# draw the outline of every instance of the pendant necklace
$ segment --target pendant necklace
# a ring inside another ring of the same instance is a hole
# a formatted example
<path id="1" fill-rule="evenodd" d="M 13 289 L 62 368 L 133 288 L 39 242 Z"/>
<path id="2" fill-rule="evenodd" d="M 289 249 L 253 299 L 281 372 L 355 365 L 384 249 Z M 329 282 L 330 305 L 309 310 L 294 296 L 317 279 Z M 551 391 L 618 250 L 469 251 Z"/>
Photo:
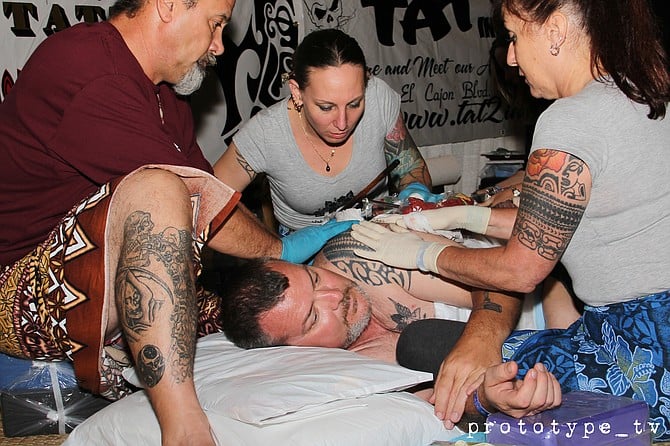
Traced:
<path id="1" fill-rule="evenodd" d="M 317 155 L 325 164 L 325 172 L 331 172 L 330 162 L 333 158 L 335 153 L 335 149 L 331 147 L 330 156 L 327 160 L 320 154 L 315 146 L 312 141 L 307 134 L 303 121 L 301 111 L 298 111 L 299 118 L 301 127 L 304 135 L 306 139 L 311 146 L 313 150 Z"/>

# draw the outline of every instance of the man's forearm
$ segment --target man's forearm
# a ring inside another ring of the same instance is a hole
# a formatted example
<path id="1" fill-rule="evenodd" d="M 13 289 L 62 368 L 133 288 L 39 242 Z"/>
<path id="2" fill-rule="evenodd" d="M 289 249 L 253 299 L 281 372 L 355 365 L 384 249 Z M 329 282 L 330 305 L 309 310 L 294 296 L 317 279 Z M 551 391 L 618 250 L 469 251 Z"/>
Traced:
<path id="1" fill-rule="evenodd" d="M 484 345 L 488 345 L 495 354 L 487 356 L 491 362 L 489 366 L 502 362 L 502 345 L 517 324 L 520 316 L 523 299 L 522 295 L 505 294 L 489 291 L 475 291 L 473 295 L 473 310 L 461 338 L 473 340 Z M 465 405 L 465 410 L 459 426 L 467 428 L 468 423 L 483 424 L 486 420 L 475 404 L 474 393 L 469 395 Z M 485 406 L 485 410 L 492 411 L 489 407 L 484 395 L 478 395 L 480 404 Z"/>
<path id="2" fill-rule="evenodd" d="M 511 236 L 518 210 L 515 208 L 496 208 L 491 210 L 491 213 L 485 235 L 501 239 L 508 240 Z"/>
<path id="3" fill-rule="evenodd" d="M 440 252 L 436 262 L 438 271 L 441 276 L 467 284 L 478 288 L 502 290 L 523 293 L 531 293 L 539 283 L 531 271 L 525 270 L 522 263 L 513 261 L 512 255 L 505 255 L 505 246 L 492 248 L 478 249 L 469 249 L 457 247 L 447 247 Z"/>
<path id="4" fill-rule="evenodd" d="M 523 299 L 523 295 L 513 294 L 506 294 L 490 291 L 473 291 L 472 295 L 473 303 L 473 309 L 460 339 L 488 346 L 495 351 L 495 356 L 490 355 L 496 359 L 490 365 L 502 361 L 501 347 L 503 343 L 517 324 L 520 316 Z"/>
<path id="5" fill-rule="evenodd" d="M 282 243 L 279 237 L 264 226 L 262 222 L 242 204 L 238 204 L 236 210 L 231 214 L 222 227 L 208 242 L 208 246 L 217 251 L 230 255 L 245 258 L 262 257 L 266 256 L 275 258 L 279 258 L 282 253 Z"/>
<path id="6" fill-rule="evenodd" d="M 473 310 L 465 330 L 464 334 L 474 331 L 485 334 L 488 340 L 499 345 L 505 340 L 516 326 L 520 317 L 524 296 L 518 293 L 506 293 L 484 290 L 472 291 L 473 306 Z M 496 332 L 490 333 L 492 327 L 496 328 Z"/>

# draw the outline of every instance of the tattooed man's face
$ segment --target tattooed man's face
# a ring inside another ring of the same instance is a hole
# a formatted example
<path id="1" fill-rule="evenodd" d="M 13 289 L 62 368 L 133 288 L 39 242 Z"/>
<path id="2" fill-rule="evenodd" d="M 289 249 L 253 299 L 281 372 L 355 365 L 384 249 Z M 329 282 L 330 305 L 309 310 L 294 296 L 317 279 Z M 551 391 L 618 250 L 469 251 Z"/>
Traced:
<path id="1" fill-rule="evenodd" d="M 270 267 L 286 275 L 289 280 L 289 286 L 285 293 L 284 299 L 272 309 L 261 315 L 259 322 L 262 330 L 274 339 L 284 339 L 288 345 L 346 348 L 358 338 L 370 321 L 371 311 L 370 299 L 359 286 L 345 277 L 322 268 L 282 262 L 273 262 Z"/>

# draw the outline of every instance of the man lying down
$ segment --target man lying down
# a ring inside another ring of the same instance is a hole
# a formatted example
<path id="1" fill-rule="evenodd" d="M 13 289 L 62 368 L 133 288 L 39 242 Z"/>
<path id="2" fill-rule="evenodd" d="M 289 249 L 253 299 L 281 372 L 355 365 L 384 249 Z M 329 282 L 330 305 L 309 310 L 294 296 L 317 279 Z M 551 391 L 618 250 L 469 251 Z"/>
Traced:
<path id="1" fill-rule="evenodd" d="M 357 257 L 352 250 L 361 245 L 346 233 L 331 240 L 317 256 L 312 266 L 267 259 L 251 260 L 232 270 L 216 291 L 222 298 L 222 327 L 227 337 L 239 347 L 252 348 L 282 345 L 313 346 L 343 348 L 385 361 L 396 362 L 396 348 L 402 345 L 401 332 L 411 322 L 423 319 L 458 316 L 457 308 L 471 308 L 474 301 L 495 308 L 499 293 L 471 289 L 422 272 L 399 269 Z M 525 388 L 530 392 L 551 393 L 549 398 L 534 396 L 532 409 L 527 406 L 506 412 L 514 416 L 522 416 L 552 407 L 560 402 L 560 388 L 551 374 L 540 364 L 533 378 L 544 382 L 540 389 L 535 383 Z M 442 324 L 431 343 L 430 348 L 439 342 L 447 355 L 463 331 L 464 323 L 453 321 L 445 332 Z M 490 371 L 496 378 L 498 386 L 516 382 L 514 365 L 501 365 L 499 357 Z M 493 407 L 512 407 L 508 400 L 497 400 Z M 441 364 L 436 364 L 432 372 L 436 374 Z M 403 348 L 420 348 L 419 344 Z M 510 398 L 509 392 L 501 395 Z"/>
<path id="2" fill-rule="evenodd" d="M 362 246 L 346 232 L 330 241 L 319 254 L 311 266 L 268 259 L 256 259 L 248 261 L 228 272 L 226 280 L 215 290 L 222 298 L 222 328 L 229 339 L 241 348 L 253 348 L 282 345 L 313 346 L 344 348 L 386 361 L 396 362 L 396 345 L 400 334 L 407 325 L 417 320 L 434 318 L 458 321 L 447 337 L 443 332 L 440 337 L 449 339 L 452 344 L 460 335 L 473 303 L 473 292 L 482 295 L 484 302 L 493 302 L 491 296 L 499 293 L 478 290 L 415 270 L 406 270 L 392 267 L 356 256 L 352 249 Z M 529 312 L 523 315 L 517 329 L 561 328 L 549 317 L 537 324 L 538 318 L 545 318 L 541 306 L 531 303 Z M 566 311 L 573 311 L 572 306 L 566 304 Z"/>

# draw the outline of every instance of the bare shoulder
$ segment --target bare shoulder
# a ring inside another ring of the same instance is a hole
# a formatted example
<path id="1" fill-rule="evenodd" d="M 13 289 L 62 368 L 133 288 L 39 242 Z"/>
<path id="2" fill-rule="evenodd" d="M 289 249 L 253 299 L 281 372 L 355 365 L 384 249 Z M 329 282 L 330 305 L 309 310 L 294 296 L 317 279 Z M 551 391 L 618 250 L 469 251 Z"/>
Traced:
<path id="1" fill-rule="evenodd" d="M 372 302 L 373 314 L 379 323 L 387 330 L 399 332 L 407 325 L 415 320 L 434 317 L 435 312 L 433 303 L 418 298 L 412 294 L 412 279 L 418 272 L 390 267 L 382 263 L 361 258 L 354 254 L 353 249 L 361 245 L 351 237 L 348 232 L 332 239 L 326 246 L 315 260 L 314 265 L 341 274 L 354 281 L 368 295 Z"/>
<path id="2" fill-rule="evenodd" d="M 407 290 L 411 290 L 412 271 L 391 267 L 379 262 L 369 260 L 359 257 L 354 253 L 354 249 L 366 247 L 352 238 L 349 231 L 335 237 L 328 242 L 315 259 L 314 266 L 325 268 L 346 276 L 360 285 L 374 287 L 386 285 L 395 285 Z"/>

